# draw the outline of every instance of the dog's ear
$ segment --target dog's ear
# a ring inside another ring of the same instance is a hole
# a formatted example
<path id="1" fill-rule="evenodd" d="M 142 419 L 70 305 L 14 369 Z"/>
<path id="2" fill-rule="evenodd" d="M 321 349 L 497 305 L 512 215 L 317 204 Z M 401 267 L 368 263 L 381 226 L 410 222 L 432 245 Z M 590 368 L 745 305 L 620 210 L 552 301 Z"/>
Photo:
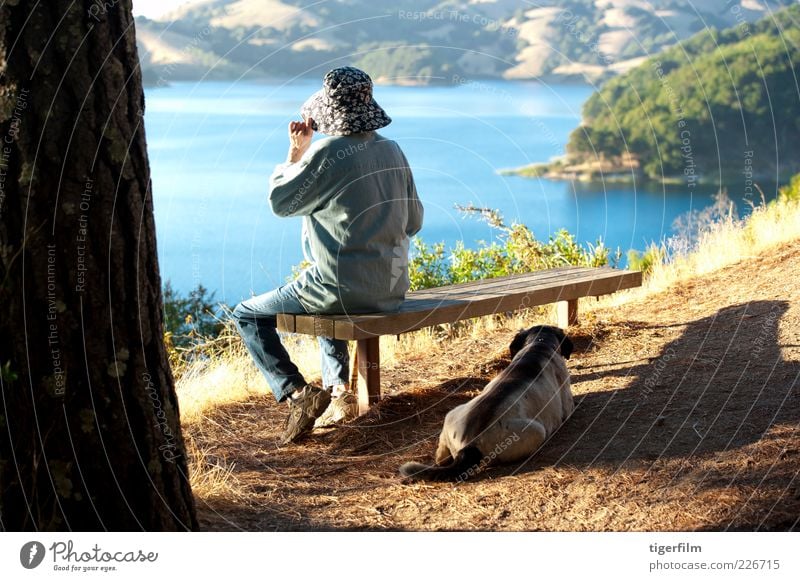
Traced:
<path id="1" fill-rule="evenodd" d="M 560 345 L 560 353 L 565 359 L 569 359 L 571 354 L 574 350 L 574 346 L 571 340 L 565 334 Z"/>
<path id="2" fill-rule="evenodd" d="M 528 330 L 523 329 L 517 332 L 509 347 L 510 354 L 513 359 L 520 350 L 524 347 L 528 334 Z"/>

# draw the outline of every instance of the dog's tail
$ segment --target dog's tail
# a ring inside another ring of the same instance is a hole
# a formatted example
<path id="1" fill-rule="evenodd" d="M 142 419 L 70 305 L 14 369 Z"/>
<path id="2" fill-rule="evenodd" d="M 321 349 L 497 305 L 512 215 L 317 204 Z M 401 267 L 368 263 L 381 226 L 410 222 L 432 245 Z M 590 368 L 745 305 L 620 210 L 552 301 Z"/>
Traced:
<path id="1" fill-rule="evenodd" d="M 399 470 L 401 475 L 408 480 L 445 481 L 464 480 L 475 473 L 483 458 L 483 454 L 476 446 L 470 445 L 459 451 L 451 463 L 443 466 L 430 466 L 416 462 L 409 462 L 402 465 Z"/>

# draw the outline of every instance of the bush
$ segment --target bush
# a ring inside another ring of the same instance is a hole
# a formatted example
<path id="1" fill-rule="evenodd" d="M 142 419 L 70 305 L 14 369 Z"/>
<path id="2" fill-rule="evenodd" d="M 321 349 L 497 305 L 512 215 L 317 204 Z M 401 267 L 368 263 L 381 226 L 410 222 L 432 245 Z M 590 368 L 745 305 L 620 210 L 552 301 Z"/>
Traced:
<path id="1" fill-rule="evenodd" d="M 654 267 L 665 263 L 667 256 L 667 251 L 663 244 L 652 243 L 645 251 L 641 252 L 634 249 L 629 250 L 627 254 L 628 268 L 632 270 L 637 270 L 642 272 L 644 277 L 650 273 Z"/>
<path id="2" fill-rule="evenodd" d="M 594 244 L 580 245 L 567 230 L 560 230 L 546 242 L 539 241 L 532 231 L 523 224 L 506 225 L 500 213 L 495 210 L 468 206 L 458 208 L 466 214 L 478 215 L 499 232 L 497 239 L 490 244 L 481 241 L 476 249 L 466 248 L 460 240 L 451 251 L 446 253 L 442 242 L 428 246 L 420 239 L 415 237 L 413 251 L 409 263 L 409 275 L 412 290 L 434 287 L 570 265 L 579 266 L 590 266 L 617 265 L 621 255 L 618 249 L 612 257 L 610 250 L 599 240 Z"/>
<path id="3" fill-rule="evenodd" d="M 779 189 L 778 201 L 783 203 L 800 201 L 800 174 L 793 176 L 788 184 Z"/>
<path id="4" fill-rule="evenodd" d="M 223 328 L 223 323 L 216 314 L 226 305 L 214 301 L 214 292 L 209 294 L 207 289 L 201 284 L 185 295 L 173 288 L 170 281 L 166 281 L 163 291 L 165 338 L 168 345 L 177 348 L 184 348 L 210 338 L 217 337 Z"/>
<path id="5" fill-rule="evenodd" d="M 444 243 L 435 244 L 429 247 L 418 237 L 414 237 L 413 242 L 414 249 L 409 261 L 409 273 L 410 285 L 412 290 L 442 286 L 448 284 L 449 278 L 449 268 L 446 262 L 444 251 Z"/>

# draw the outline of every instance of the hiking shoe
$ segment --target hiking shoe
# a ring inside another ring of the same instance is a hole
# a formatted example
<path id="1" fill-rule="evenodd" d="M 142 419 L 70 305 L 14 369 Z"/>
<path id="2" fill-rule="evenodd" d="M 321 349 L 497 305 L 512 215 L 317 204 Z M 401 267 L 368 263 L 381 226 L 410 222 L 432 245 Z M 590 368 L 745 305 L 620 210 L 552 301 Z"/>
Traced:
<path id="1" fill-rule="evenodd" d="M 343 392 L 342 394 L 332 399 L 330 404 L 321 416 L 315 421 L 314 428 L 327 427 L 340 422 L 345 422 L 354 419 L 358 414 L 358 402 L 357 398 L 353 393 L 347 392 Z"/>
<path id="2" fill-rule="evenodd" d="M 297 392 L 297 397 L 289 399 L 289 415 L 286 421 L 285 430 L 281 440 L 282 445 L 294 442 L 313 430 L 315 420 L 325 411 L 331 400 L 330 394 L 324 390 L 311 385 L 307 385 Z"/>

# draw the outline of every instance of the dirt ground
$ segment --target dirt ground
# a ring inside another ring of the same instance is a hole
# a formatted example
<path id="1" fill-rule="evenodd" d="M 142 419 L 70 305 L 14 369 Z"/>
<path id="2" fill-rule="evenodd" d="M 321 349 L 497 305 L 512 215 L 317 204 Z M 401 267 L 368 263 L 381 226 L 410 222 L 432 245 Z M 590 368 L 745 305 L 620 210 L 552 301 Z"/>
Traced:
<path id="1" fill-rule="evenodd" d="M 430 462 L 445 412 L 475 395 L 508 362 L 507 347 L 516 329 L 494 333 L 479 340 L 459 339 L 448 345 L 444 356 L 423 356 L 383 370 L 384 400 L 365 416 L 346 426 L 317 432 L 300 446 L 277 447 L 286 409 L 265 396 L 219 408 L 191 430 L 198 441 L 216 457 L 235 465 L 233 475 L 244 494 L 197 501 L 201 522 L 206 530 L 533 530 L 584 531 L 765 530 L 799 529 L 800 509 L 800 393 L 800 247 L 787 245 L 702 278 L 621 306 L 586 313 L 580 326 L 570 331 L 577 348 L 569 362 L 576 401 L 576 412 L 540 451 L 523 464 L 493 468 L 464 483 L 402 484 L 397 476 L 397 466 L 411 458 Z"/>

